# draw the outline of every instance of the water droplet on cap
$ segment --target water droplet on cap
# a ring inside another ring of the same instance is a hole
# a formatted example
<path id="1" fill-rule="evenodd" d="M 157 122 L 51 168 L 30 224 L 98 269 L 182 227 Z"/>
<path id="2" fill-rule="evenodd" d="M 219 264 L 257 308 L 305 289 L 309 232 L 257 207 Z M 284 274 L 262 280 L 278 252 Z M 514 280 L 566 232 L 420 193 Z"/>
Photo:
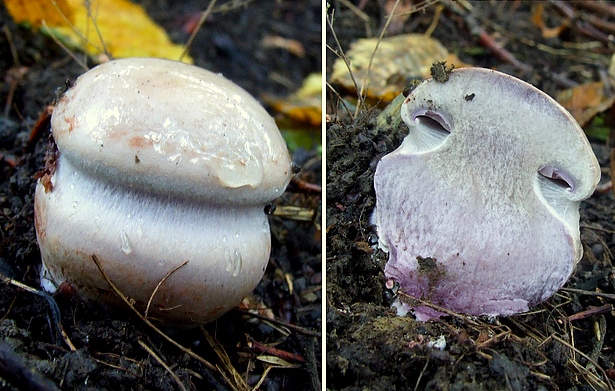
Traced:
<path id="1" fill-rule="evenodd" d="M 242 258 L 241 253 L 237 250 L 234 251 L 233 255 L 231 255 L 231 250 L 227 247 L 224 252 L 224 256 L 226 265 L 226 271 L 232 273 L 233 278 L 234 277 L 238 276 L 242 266 Z"/>
<path id="2" fill-rule="evenodd" d="M 127 255 L 131 254 L 133 250 L 132 247 L 131 243 L 125 231 L 122 231 L 120 236 L 121 244 L 121 250 Z"/>

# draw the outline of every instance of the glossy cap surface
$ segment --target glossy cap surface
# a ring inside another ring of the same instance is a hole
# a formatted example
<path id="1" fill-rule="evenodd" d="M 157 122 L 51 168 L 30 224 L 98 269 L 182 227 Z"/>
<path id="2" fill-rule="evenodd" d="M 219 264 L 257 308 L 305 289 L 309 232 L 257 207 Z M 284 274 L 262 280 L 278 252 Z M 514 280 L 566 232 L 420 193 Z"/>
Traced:
<path id="1" fill-rule="evenodd" d="M 291 178 L 291 165 L 287 147 L 271 117 L 253 97 L 236 85 L 222 76 L 197 67 L 170 60 L 146 58 L 131 58 L 116 60 L 100 65 L 79 77 L 74 85 L 59 100 L 52 117 L 53 134 L 60 152 L 76 166 L 90 173 L 109 181 L 158 193 L 194 198 L 205 198 L 213 202 L 264 203 L 281 195 Z"/>

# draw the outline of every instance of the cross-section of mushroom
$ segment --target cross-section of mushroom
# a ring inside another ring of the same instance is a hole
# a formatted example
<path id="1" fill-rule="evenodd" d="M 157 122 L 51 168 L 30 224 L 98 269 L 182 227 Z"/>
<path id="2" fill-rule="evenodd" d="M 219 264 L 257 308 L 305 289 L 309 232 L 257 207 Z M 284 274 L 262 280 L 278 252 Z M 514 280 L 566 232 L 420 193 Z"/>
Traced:
<path id="1" fill-rule="evenodd" d="M 411 92 L 402 106 L 401 114 L 410 131 L 400 147 L 379 161 L 375 176 L 378 233 L 381 247 L 390 253 L 385 275 L 398 283 L 401 291 L 414 298 L 420 298 L 451 310 L 472 315 L 508 315 L 528 310 L 529 306 L 545 301 L 568 280 L 582 254 L 579 230 L 579 202 L 592 194 L 600 177 L 600 168 L 586 137 L 571 115 L 551 98 L 531 85 L 505 74 L 485 69 L 467 68 L 451 72 L 449 81 L 442 84 L 430 78 Z M 414 309 L 418 319 L 424 320 L 437 316 L 437 312 L 419 304 Z"/>

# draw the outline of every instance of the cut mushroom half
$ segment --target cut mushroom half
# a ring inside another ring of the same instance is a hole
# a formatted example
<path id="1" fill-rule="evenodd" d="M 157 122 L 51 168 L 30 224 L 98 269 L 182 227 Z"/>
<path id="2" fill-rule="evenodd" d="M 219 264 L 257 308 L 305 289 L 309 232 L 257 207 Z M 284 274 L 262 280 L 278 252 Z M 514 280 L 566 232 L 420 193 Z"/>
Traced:
<path id="1" fill-rule="evenodd" d="M 530 306 L 546 300 L 567 281 L 582 255 L 579 228 L 579 202 L 592 194 L 600 178 L 600 168 L 584 133 L 569 113 L 550 97 L 529 84 L 503 73 L 479 68 L 465 68 L 451 72 L 449 80 L 443 84 L 428 79 L 412 91 L 402 106 L 401 116 L 410 129 L 402 145 L 379 162 L 375 176 L 377 207 L 376 219 L 381 247 L 390 253 L 385 275 L 399 284 L 401 291 L 414 298 L 421 298 L 454 311 L 471 315 L 509 315 L 528 310 Z M 425 306 L 413 307 L 418 319 L 427 320 L 440 314 Z M 434 260 L 427 268 L 424 259 Z"/>

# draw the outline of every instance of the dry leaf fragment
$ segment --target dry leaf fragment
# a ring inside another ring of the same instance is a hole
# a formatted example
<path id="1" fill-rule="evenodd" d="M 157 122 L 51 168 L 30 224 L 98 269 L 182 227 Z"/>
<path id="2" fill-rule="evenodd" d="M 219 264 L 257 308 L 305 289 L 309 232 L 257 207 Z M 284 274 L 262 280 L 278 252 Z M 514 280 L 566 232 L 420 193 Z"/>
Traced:
<path id="1" fill-rule="evenodd" d="M 5 6 L 16 23 L 29 23 L 36 28 L 41 28 L 43 19 L 48 26 L 54 26 L 65 25 L 67 20 L 72 24 L 74 20 L 72 9 L 67 0 L 57 0 L 54 2 L 47 0 L 31 0 L 27 1 L 21 0 L 4 0 Z"/>
<path id="2" fill-rule="evenodd" d="M 300 89 L 291 95 L 282 99 L 265 96 L 263 97 L 264 101 L 276 111 L 284 115 L 293 121 L 307 126 L 320 128 L 322 121 L 322 73 L 312 73 L 305 78 Z"/>
<path id="3" fill-rule="evenodd" d="M 293 39 L 289 39 L 276 35 L 266 35 L 261 41 L 261 45 L 266 48 L 280 48 L 286 50 L 294 55 L 298 57 L 304 57 L 306 53 L 305 54 L 305 49 L 301 43 L 297 40 Z"/>
<path id="4" fill-rule="evenodd" d="M 410 80 L 417 78 L 429 78 L 431 65 L 437 61 L 445 61 L 457 68 L 465 66 L 454 54 L 450 54 L 444 46 L 436 39 L 418 34 L 406 34 L 382 39 L 372 62 L 368 80 L 366 78 L 371 58 L 377 44 L 378 38 L 360 39 L 353 43 L 346 55 L 350 65 L 350 71 L 358 85 L 356 87 L 360 90 L 363 83 L 367 84 L 364 90 L 368 98 L 390 102 L 403 90 Z M 355 86 L 345 62 L 340 58 L 334 62 L 331 82 L 337 84 L 350 91 L 355 91 Z"/>
<path id="5" fill-rule="evenodd" d="M 129 57 L 158 57 L 178 60 L 184 49 L 183 45 L 173 44 L 164 30 L 150 19 L 142 7 L 127 0 L 93 0 L 84 3 L 83 0 L 33 0 L 29 1 L 17 0 L 5 0 L 6 6 L 16 23 L 30 23 L 37 28 L 44 24 L 48 27 L 50 33 L 58 35 L 71 46 L 84 50 L 95 58 L 105 54 L 105 48 L 114 58 Z M 184 56 L 184 62 L 193 63 L 190 58 Z"/>
<path id="6" fill-rule="evenodd" d="M 585 125 L 596 115 L 606 110 L 614 104 L 615 100 L 615 96 L 605 96 L 604 91 L 604 86 L 602 82 L 590 82 L 563 91 L 558 94 L 556 100 L 569 111 L 581 126 Z"/>
<path id="7" fill-rule="evenodd" d="M 547 27 L 545 23 L 543 18 L 544 8 L 544 4 L 538 2 L 532 9 L 532 14 L 531 16 L 533 24 L 541 29 L 542 37 L 546 39 L 558 37 L 561 33 L 567 29 L 569 24 L 569 20 L 565 20 L 563 23 L 556 27 L 551 28 Z"/>
<path id="8" fill-rule="evenodd" d="M 258 361 L 266 362 L 266 363 L 274 365 L 278 367 L 290 368 L 294 368 L 299 367 L 298 365 L 289 363 L 289 362 L 281 358 L 275 356 L 267 355 L 261 355 L 256 357 Z"/>

